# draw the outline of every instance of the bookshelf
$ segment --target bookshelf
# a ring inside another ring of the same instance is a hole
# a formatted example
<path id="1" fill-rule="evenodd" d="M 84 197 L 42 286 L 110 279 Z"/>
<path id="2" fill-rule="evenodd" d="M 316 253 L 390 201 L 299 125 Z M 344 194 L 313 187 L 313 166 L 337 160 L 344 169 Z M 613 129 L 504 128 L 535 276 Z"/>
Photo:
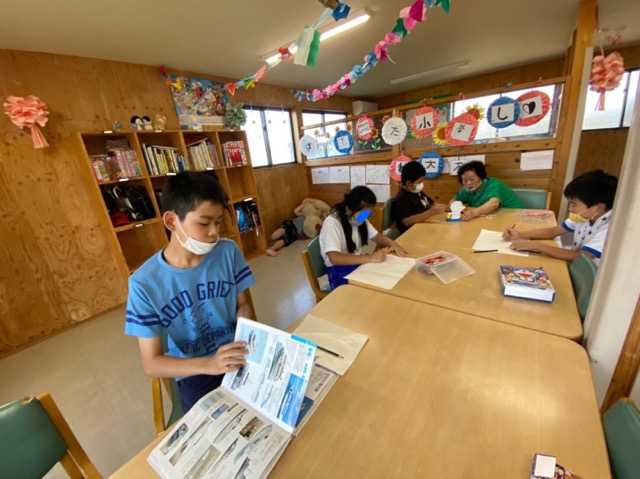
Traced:
<path id="1" fill-rule="evenodd" d="M 160 204 L 160 191 L 169 177 L 183 170 L 202 171 L 216 177 L 229 197 L 231 212 L 225 211 L 220 235 L 236 242 L 247 260 L 265 253 L 267 243 L 261 220 L 261 210 L 245 131 L 220 130 L 199 132 L 186 130 L 167 131 L 132 131 L 108 133 L 78 133 L 78 150 L 82 165 L 80 172 L 84 183 L 92 193 L 96 207 L 101 213 L 101 221 L 105 234 L 115 238 L 117 249 L 113 248 L 123 275 L 127 277 L 168 242 L 168 233 L 162 222 Z M 146 197 L 152 210 L 146 219 L 138 219 L 118 217 L 121 221 L 112 221 L 114 209 L 109 192 L 120 186 L 132 187 Z M 233 146 L 244 145 L 244 155 L 234 154 Z"/>

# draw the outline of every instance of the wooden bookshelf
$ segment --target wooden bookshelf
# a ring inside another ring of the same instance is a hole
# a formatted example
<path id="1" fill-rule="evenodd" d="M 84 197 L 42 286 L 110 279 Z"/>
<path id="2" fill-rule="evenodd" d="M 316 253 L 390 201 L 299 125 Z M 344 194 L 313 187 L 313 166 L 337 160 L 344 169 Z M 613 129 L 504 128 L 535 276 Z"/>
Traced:
<path id="1" fill-rule="evenodd" d="M 96 209 L 101 212 L 101 222 L 106 236 L 116 239 L 107 243 L 118 246 L 112 248 L 123 275 L 127 277 L 168 242 L 168 232 L 164 227 L 161 216 L 160 191 L 169 177 L 185 170 L 201 171 L 216 177 L 227 194 L 231 211 L 225 211 L 220 235 L 236 242 L 247 260 L 265 253 L 267 245 L 254 175 L 245 131 L 207 131 L 171 130 L 162 132 L 148 131 L 129 131 L 109 133 L 78 133 L 78 153 L 81 158 L 83 179 L 91 193 Z M 102 193 L 119 184 L 133 186 L 148 198 L 153 207 L 153 216 L 142 220 L 129 219 L 129 223 L 114 227 Z M 109 153 L 107 146 L 116 143 L 121 147 L 126 144 L 131 151 L 119 155 L 126 157 L 124 166 L 117 160 L 114 169 L 95 167 L 95 163 L 108 156 L 106 163 L 112 161 L 114 153 Z M 244 163 L 233 166 L 225 162 L 225 145 L 229 142 L 241 142 L 244 146 Z M 245 223 L 239 224 L 236 209 L 252 210 L 250 227 Z M 139 172 L 133 177 L 125 173 Z M 105 178 L 105 171 L 112 176 Z"/>

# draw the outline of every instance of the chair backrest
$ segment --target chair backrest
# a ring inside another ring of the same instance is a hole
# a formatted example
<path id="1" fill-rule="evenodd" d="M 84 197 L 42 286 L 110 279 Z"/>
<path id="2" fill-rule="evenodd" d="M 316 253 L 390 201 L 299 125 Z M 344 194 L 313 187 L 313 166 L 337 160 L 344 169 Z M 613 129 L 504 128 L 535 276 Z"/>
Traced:
<path id="1" fill-rule="evenodd" d="M 634 403 L 628 399 L 624 398 L 617 401 L 603 416 L 604 429 L 612 472 L 615 479 L 634 479 L 640 477 L 640 412 Z"/>
<path id="2" fill-rule="evenodd" d="M 317 300 L 318 301 L 327 296 L 330 291 L 321 287 L 318 278 L 327 274 L 326 267 L 320 251 L 319 237 L 312 239 L 309 243 L 306 250 L 302 252 L 302 257 L 310 284 Z"/>
<path id="3" fill-rule="evenodd" d="M 573 287 L 575 297 L 581 319 L 583 322 L 586 316 L 594 284 L 597 271 L 597 265 L 591 259 L 581 253 L 569 264 L 569 271 Z"/>
<path id="4" fill-rule="evenodd" d="M 527 188 L 514 188 L 512 189 L 518 198 L 525 204 L 525 208 L 532 209 L 548 209 L 548 193 L 545 189 Z"/>
<path id="5" fill-rule="evenodd" d="M 98 478 L 102 477 L 83 450 L 62 414 L 49 394 L 45 392 L 35 398 L 25 398 L 0 407 L 0 475 L 6 479 L 18 479 L 41 478 L 59 462 L 60 462 L 71 478 Z"/>
<path id="6" fill-rule="evenodd" d="M 382 228 L 382 232 L 392 227 L 393 223 L 392 209 L 394 198 L 390 198 L 385 201 L 383 209 Z"/>
<path id="7" fill-rule="evenodd" d="M 177 382 L 175 378 L 151 378 L 154 419 L 155 430 L 158 435 L 163 432 L 177 421 L 184 415 Z M 164 404 L 162 388 L 163 388 L 171 401 L 171 410 L 168 418 L 165 418 Z M 163 330 L 162 339 L 162 345 L 164 354 L 168 352 L 168 335 Z"/>

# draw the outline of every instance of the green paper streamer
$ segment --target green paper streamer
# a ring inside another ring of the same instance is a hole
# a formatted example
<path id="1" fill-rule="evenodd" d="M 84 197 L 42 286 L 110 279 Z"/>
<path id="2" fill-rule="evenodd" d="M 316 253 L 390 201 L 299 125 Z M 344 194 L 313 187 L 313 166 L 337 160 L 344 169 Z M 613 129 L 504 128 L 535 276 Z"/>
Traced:
<path id="1" fill-rule="evenodd" d="M 448 0 L 437 0 L 436 3 L 436 5 L 440 4 L 445 12 L 448 13 L 450 9 L 450 1 Z"/>
<path id="2" fill-rule="evenodd" d="M 406 37 L 408 32 L 407 31 L 404 26 L 403 18 L 399 18 L 396 23 L 396 25 L 391 32 L 396 33 L 401 33 L 402 37 L 404 38 Z"/>
<path id="3" fill-rule="evenodd" d="M 307 66 L 311 67 L 311 68 L 315 67 L 319 53 L 320 43 L 320 39 L 321 35 L 319 31 L 314 30 L 313 39 L 311 43 L 309 48 L 309 52 L 307 60 Z"/>

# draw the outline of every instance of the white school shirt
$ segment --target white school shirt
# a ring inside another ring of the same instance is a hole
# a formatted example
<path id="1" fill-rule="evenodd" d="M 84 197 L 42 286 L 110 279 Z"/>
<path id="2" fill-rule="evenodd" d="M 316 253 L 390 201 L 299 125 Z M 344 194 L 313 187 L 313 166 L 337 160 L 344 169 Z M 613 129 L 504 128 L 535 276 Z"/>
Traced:
<path id="1" fill-rule="evenodd" d="M 566 230 L 573 233 L 573 241 L 571 249 L 576 251 L 583 250 L 589 252 L 595 256 L 594 260 L 596 264 L 599 264 L 607 233 L 612 211 L 610 211 L 605 214 L 596 220 L 593 224 L 589 221 L 584 223 L 576 223 L 569 219 L 567 219 L 562 223 L 562 227 Z"/>
<path id="2" fill-rule="evenodd" d="M 346 237 L 340 221 L 336 214 L 332 214 L 325 219 L 320 232 L 319 239 L 321 254 L 326 266 L 333 266 L 328 257 L 326 252 L 338 252 L 348 254 L 348 250 L 346 241 Z M 356 249 L 353 254 L 361 254 L 361 239 L 357 228 L 352 227 L 352 238 L 356 246 Z M 368 239 L 374 238 L 379 232 L 372 226 L 368 220 L 365 220 L 368 232 Z"/>

